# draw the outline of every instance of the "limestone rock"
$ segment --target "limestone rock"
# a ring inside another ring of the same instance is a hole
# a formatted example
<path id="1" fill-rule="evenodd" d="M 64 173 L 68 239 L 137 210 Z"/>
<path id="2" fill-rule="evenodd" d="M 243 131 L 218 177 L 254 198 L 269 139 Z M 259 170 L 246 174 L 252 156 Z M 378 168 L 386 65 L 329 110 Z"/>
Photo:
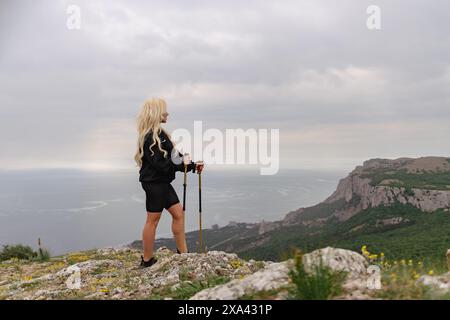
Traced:
<path id="1" fill-rule="evenodd" d="M 447 272 L 447 273 L 437 276 L 424 275 L 420 277 L 417 281 L 417 283 L 432 287 L 434 289 L 440 291 L 446 292 L 450 292 L 450 272 Z"/>
<path id="2" fill-rule="evenodd" d="M 321 260 L 323 265 L 328 267 L 334 271 L 344 271 L 348 273 L 348 278 L 351 279 L 365 277 L 367 272 L 368 262 L 363 256 L 353 251 L 337 248 L 328 247 L 316 250 L 310 253 L 304 255 L 302 260 L 304 267 L 307 272 L 311 272 L 314 266 L 319 265 Z"/>
<path id="3" fill-rule="evenodd" d="M 277 297 L 280 298 L 286 298 L 286 293 L 282 290 L 290 285 L 289 272 L 294 266 L 294 260 L 290 259 L 283 262 L 266 264 L 264 269 L 258 271 L 241 279 L 235 279 L 225 284 L 202 290 L 189 299 L 196 300 L 217 300 L 238 299 L 247 294 L 251 295 L 261 291 L 277 289 L 281 289 Z M 347 272 L 347 277 L 343 287 L 349 290 L 358 290 L 360 299 L 366 298 L 365 294 L 368 262 L 363 256 L 355 252 L 349 250 L 327 247 L 327 248 L 316 250 L 308 254 L 303 255 L 302 261 L 306 272 L 313 272 L 314 266 L 319 264 L 322 259 L 322 266 L 327 266 L 336 271 L 343 271 Z"/>
<path id="4" fill-rule="evenodd" d="M 203 290 L 194 295 L 190 300 L 234 300 L 240 298 L 245 294 L 249 294 L 260 291 L 267 290 L 277 289 L 286 285 L 289 284 L 288 269 L 293 266 L 293 260 L 288 260 L 287 262 L 273 263 L 268 265 L 267 267 L 241 279 L 235 279 L 225 284 Z"/>

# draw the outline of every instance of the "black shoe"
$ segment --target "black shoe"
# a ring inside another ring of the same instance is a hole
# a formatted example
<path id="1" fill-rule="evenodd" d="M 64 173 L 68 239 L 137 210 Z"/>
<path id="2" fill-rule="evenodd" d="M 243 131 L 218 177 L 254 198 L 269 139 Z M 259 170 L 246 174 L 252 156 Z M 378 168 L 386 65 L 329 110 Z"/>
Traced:
<path id="1" fill-rule="evenodd" d="M 146 261 L 144 261 L 144 259 L 142 255 L 141 256 L 141 261 L 140 266 L 143 268 L 149 267 L 156 263 L 158 260 L 153 256 L 150 260 Z"/>
<path id="2" fill-rule="evenodd" d="M 181 253 L 177 247 L 177 253 L 180 254 L 181 254 Z M 191 253 L 189 251 L 186 253 Z"/>

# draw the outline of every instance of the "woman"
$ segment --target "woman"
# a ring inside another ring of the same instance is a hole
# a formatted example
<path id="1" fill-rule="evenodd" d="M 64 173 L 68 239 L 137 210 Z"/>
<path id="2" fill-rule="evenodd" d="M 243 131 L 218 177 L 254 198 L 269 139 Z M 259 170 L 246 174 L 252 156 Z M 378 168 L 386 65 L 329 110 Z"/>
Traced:
<path id="1" fill-rule="evenodd" d="M 146 100 L 137 119 L 137 124 L 139 136 L 135 160 L 140 168 L 139 179 L 146 195 L 146 203 L 147 217 L 142 236 L 144 254 L 141 258 L 141 267 L 149 267 L 158 261 L 153 255 L 153 247 L 157 225 L 161 216 L 163 209 L 167 209 L 172 216 L 172 230 L 176 244 L 178 253 L 188 252 L 184 229 L 184 212 L 177 195 L 171 183 L 175 178 L 175 171 L 184 172 L 185 166 L 183 156 L 175 149 L 169 134 L 161 127 L 161 123 L 166 123 L 168 114 L 166 102 L 162 99 L 154 98 Z M 191 162 L 186 167 L 188 172 L 199 173 L 203 170 L 203 164 Z"/>

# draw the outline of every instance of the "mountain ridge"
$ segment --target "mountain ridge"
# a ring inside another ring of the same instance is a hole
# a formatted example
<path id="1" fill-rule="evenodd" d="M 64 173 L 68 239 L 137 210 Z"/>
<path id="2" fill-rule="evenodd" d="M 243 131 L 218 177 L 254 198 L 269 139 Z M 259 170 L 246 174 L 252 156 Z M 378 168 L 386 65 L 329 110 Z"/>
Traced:
<path id="1" fill-rule="evenodd" d="M 207 247 L 232 252 L 248 254 L 248 258 L 265 258 L 276 259 L 280 251 L 287 250 L 291 243 L 299 244 L 309 249 L 314 249 L 328 245 L 335 245 L 334 241 L 341 241 L 344 236 L 363 234 L 366 230 L 369 235 L 397 230 L 419 224 L 427 224 L 426 217 L 418 213 L 429 214 L 434 212 L 438 215 L 429 220 L 436 224 L 432 228 L 440 228 L 448 223 L 450 203 L 450 157 L 431 157 L 411 158 L 403 157 L 395 159 L 387 159 L 375 158 L 364 161 L 362 165 L 357 166 L 345 177 L 340 180 L 335 191 L 323 201 L 313 206 L 300 208 L 289 212 L 281 220 L 246 223 L 231 222 L 222 228 L 203 229 L 203 239 Z M 196 247 L 198 231 L 186 233 L 188 247 Z M 161 238 L 155 241 L 155 245 L 173 246 L 173 239 Z M 354 250 L 361 240 L 355 239 L 355 244 L 346 243 Z M 342 235 L 336 234 L 335 230 L 344 228 L 348 227 Z M 450 236 L 441 230 L 445 243 Z M 140 248 L 140 242 L 136 241 L 131 246 Z M 263 253 L 265 249 L 273 252 Z M 360 221 L 364 216 L 367 221 Z"/>

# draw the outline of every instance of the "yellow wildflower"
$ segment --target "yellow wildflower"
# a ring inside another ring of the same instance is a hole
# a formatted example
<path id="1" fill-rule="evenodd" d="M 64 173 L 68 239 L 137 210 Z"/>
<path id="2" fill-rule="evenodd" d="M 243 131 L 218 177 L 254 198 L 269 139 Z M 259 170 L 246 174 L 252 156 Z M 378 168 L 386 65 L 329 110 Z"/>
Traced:
<path id="1" fill-rule="evenodd" d="M 429 270 L 428 274 L 431 275 L 435 274 L 434 273 L 434 271 L 433 270 Z"/>
<path id="2" fill-rule="evenodd" d="M 240 260 L 236 259 L 234 260 L 232 260 L 231 263 L 230 263 L 233 268 L 236 269 L 240 267 L 241 267 L 241 263 Z"/>
<path id="3" fill-rule="evenodd" d="M 364 256 L 368 257 L 370 254 L 371 253 L 367 250 L 367 246 L 365 244 L 363 247 L 362 245 L 361 251 Z"/>

